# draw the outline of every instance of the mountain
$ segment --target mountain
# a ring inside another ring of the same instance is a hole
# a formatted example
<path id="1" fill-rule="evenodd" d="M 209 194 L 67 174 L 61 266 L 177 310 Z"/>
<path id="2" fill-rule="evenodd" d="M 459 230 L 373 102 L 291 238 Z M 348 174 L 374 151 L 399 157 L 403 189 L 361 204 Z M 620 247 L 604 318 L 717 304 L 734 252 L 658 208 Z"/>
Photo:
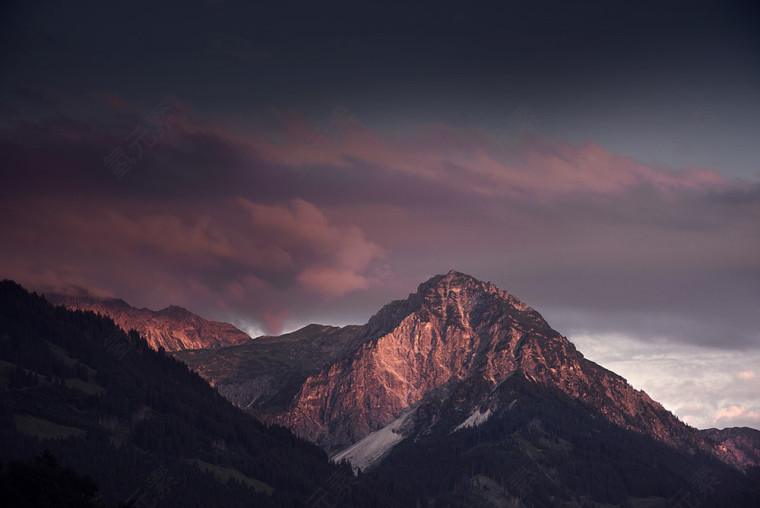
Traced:
<path id="1" fill-rule="evenodd" d="M 700 431 L 702 435 L 716 443 L 720 449 L 729 453 L 734 457 L 736 462 L 744 466 L 751 466 L 760 467 L 760 431 L 752 428 L 744 427 L 728 428 L 720 430 L 713 428 Z"/>
<path id="2" fill-rule="evenodd" d="M 221 350 L 200 349 L 175 352 L 176 357 L 193 366 L 196 371 L 208 380 L 222 394 L 235 404 L 243 408 L 271 406 L 278 407 L 289 404 L 291 398 L 296 394 L 307 377 L 318 373 L 322 367 L 348 354 L 356 347 L 361 326 L 336 327 L 317 325 L 309 325 L 299 330 L 278 337 L 264 336 L 237 346 L 228 347 Z M 221 373 L 228 374 L 216 377 Z"/>
<path id="3" fill-rule="evenodd" d="M 65 506 L 84 506 L 125 505 L 132 500 L 134 506 L 238 506 L 293 507 L 314 505 L 314 498 L 327 498 L 333 506 L 397 506 L 397 496 L 385 499 L 391 490 L 367 481 L 359 484 L 348 467 L 330 463 L 324 451 L 278 426 L 267 426 L 230 404 L 203 379 L 163 351 L 154 351 L 137 332 L 126 333 L 109 318 L 87 311 L 74 311 L 50 304 L 44 297 L 29 293 L 15 282 L 0 281 L 0 494 L 1 506 Z"/>
<path id="4" fill-rule="evenodd" d="M 455 506 L 499 506 L 527 499 L 511 482 L 520 470 L 531 476 L 540 495 L 529 504 L 582 503 L 584 499 L 602 503 L 627 503 L 650 497 L 657 506 L 690 489 L 692 477 L 701 470 L 723 486 L 701 497 L 736 506 L 751 506 L 760 494 L 737 468 L 748 466 L 742 457 L 685 424 L 644 393 L 631 387 L 623 378 L 584 358 L 571 342 L 550 327 L 538 312 L 494 285 L 452 270 L 427 281 L 406 299 L 388 303 L 364 325 L 341 328 L 313 325 L 283 337 L 262 337 L 244 345 L 210 351 L 180 351 L 175 355 L 212 382 L 220 392 L 266 422 L 280 424 L 323 447 L 336 459 L 348 459 L 355 467 L 407 489 L 423 491 L 430 499 Z"/>
<path id="5" fill-rule="evenodd" d="M 215 348 L 245 343 L 251 339 L 248 335 L 229 323 L 207 320 L 181 307 L 172 305 L 161 310 L 155 311 L 145 308 L 138 309 L 117 298 L 99 298 L 88 296 L 77 296 L 57 294 L 45 295 L 52 303 L 76 310 L 89 310 L 110 317 L 120 327 L 125 330 L 136 330 L 145 338 L 153 349 L 163 348 L 167 351 L 175 351 L 184 349 Z"/>
<path id="6" fill-rule="evenodd" d="M 405 300 L 395 301 L 385 306 L 362 327 L 335 328 L 311 326 L 284 337 L 263 337 L 243 346 L 213 352 L 189 351 L 176 355 L 214 383 L 223 393 L 232 391 L 229 384 L 241 389 L 234 400 L 269 421 L 281 423 L 333 452 L 341 450 L 413 410 L 434 393 L 437 398 L 456 390 L 461 383 L 477 384 L 480 390 L 458 403 L 461 411 L 473 412 L 486 394 L 517 373 L 532 381 L 557 388 L 578 401 L 598 409 L 606 419 L 621 426 L 646 433 L 668 443 L 697 447 L 704 441 L 696 430 L 684 425 L 643 392 L 633 389 L 623 378 L 585 359 L 572 343 L 551 328 L 537 312 L 493 284 L 453 271 L 426 281 Z M 305 356 L 308 362 L 295 372 L 282 373 L 288 384 L 271 380 L 297 353 Z M 321 343 L 333 346 L 328 354 L 313 354 L 311 345 Z M 301 382 L 298 391 L 289 396 L 295 382 Z"/>

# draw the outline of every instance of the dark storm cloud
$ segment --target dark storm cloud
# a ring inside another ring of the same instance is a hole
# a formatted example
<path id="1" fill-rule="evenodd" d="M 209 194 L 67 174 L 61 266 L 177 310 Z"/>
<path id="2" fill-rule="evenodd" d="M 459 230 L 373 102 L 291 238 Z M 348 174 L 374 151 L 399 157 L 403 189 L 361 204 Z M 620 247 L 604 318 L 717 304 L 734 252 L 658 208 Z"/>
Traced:
<path id="1" fill-rule="evenodd" d="M 277 195 L 276 190 L 288 185 L 288 175 L 281 172 L 276 174 L 256 164 L 249 149 L 234 134 L 224 131 L 215 122 L 199 120 L 185 103 L 171 97 L 156 98 L 150 103 L 127 103 L 117 95 L 103 94 L 76 95 L 33 89 L 16 89 L 6 100 L 24 114 L 9 115 L 0 130 L 5 169 L 3 177 L 6 183 L 1 191 L 9 195 L 72 192 L 102 193 L 138 199 L 145 196 L 210 198 L 227 195 L 230 189 L 243 187 Z M 114 170 L 105 160 L 119 147 L 133 163 L 127 164 L 124 171 Z M 155 110 L 163 114 L 165 124 L 159 128 L 152 128 L 148 118 Z"/>

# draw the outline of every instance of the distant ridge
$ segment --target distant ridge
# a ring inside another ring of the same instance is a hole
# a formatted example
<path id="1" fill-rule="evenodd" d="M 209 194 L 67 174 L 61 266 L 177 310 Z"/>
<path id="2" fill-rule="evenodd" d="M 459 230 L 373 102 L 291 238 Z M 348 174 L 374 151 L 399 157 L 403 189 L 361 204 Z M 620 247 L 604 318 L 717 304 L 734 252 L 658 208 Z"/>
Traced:
<path id="1" fill-rule="evenodd" d="M 142 335 L 153 349 L 163 348 L 167 351 L 176 351 L 184 349 L 215 348 L 241 344 L 251 339 L 247 334 L 229 323 L 207 320 L 181 307 L 173 305 L 157 311 L 145 308 L 139 309 L 132 306 L 120 298 L 100 298 L 88 296 L 71 296 L 59 294 L 45 294 L 46 298 L 54 304 L 63 305 L 69 309 L 88 310 L 110 317 L 121 327 L 126 330 L 134 329 Z"/>

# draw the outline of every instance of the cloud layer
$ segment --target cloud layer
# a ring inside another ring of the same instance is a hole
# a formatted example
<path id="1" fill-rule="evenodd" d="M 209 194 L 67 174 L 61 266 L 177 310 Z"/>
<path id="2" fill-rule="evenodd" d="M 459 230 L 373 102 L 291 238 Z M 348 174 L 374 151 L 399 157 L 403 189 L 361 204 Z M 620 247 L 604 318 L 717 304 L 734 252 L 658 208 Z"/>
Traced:
<path id="1" fill-rule="evenodd" d="M 72 96 L 49 90 L 20 90 L 5 99 L 13 112 L 0 127 L 0 151 L 7 162 L 2 190 L 5 274 L 40 287 L 80 286 L 137 300 L 155 280 L 171 288 L 173 302 L 274 331 L 312 321 L 361 322 L 387 300 L 402 297 L 425 278 L 453 267 L 499 283 L 545 313 L 552 324 L 565 333 L 621 331 L 645 340 L 662 339 L 719 348 L 757 348 L 759 323 L 752 304 L 760 299 L 760 243 L 755 229 L 760 220 L 760 184 L 724 177 L 716 169 L 659 167 L 610 151 L 592 141 L 571 143 L 521 131 L 501 133 L 474 126 L 418 125 L 394 131 L 369 128 L 344 107 L 315 122 L 293 113 L 271 111 L 246 121 L 209 120 L 176 98 L 166 97 L 147 106 L 106 94 Z M 118 147 L 135 162 L 117 173 L 106 162 Z M 152 128 L 141 147 L 134 144 L 135 133 Z"/>
<path id="2" fill-rule="evenodd" d="M 748 368 L 760 363 L 760 351 L 722 351 L 660 341 L 652 343 L 643 343 L 635 337 L 623 335 L 570 335 L 569 337 L 587 357 L 623 376 L 637 389 L 642 389 L 687 423 L 698 428 L 745 426 L 760 428 L 760 382 Z"/>

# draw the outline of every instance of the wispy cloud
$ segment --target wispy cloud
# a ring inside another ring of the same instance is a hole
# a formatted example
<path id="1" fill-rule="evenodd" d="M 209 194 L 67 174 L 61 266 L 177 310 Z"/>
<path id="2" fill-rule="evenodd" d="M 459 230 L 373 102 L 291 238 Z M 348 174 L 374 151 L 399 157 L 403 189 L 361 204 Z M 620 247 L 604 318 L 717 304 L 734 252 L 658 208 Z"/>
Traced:
<path id="1" fill-rule="evenodd" d="M 282 128 L 283 136 L 274 141 L 262 136 L 251 138 L 248 142 L 265 161 L 280 165 L 288 165 L 294 151 L 299 151 L 302 163 L 317 166 L 327 165 L 347 171 L 359 171 L 366 166 L 378 167 L 442 185 L 456 186 L 460 191 L 489 196 L 508 196 L 512 198 L 543 198 L 589 194 L 618 195 L 645 185 L 664 195 L 678 190 L 728 188 L 732 185 L 717 172 L 704 168 L 686 168 L 681 170 L 653 167 L 625 156 L 612 153 L 591 141 L 579 145 L 548 140 L 534 134 L 526 134 L 516 142 L 505 146 L 488 131 L 475 129 L 452 129 L 443 125 L 427 125 L 410 132 L 396 133 L 382 133 L 366 127 L 354 127 L 343 136 L 328 143 L 301 145 L 299 141 L 310 127 L 301 117 L 286 117 Z"/>
<path id="2" fill-rule="evenodd" d="M 736 422 L 740 420 L 751 422 L 755 427 L 760 421 L 760 411 L 752 411 L 742 406 L 732 405 L 721 408 L 718 412 L 713 421 L 716 423 L 720 422 L 724 424 L 732 425 L 736 425 Z"/>

